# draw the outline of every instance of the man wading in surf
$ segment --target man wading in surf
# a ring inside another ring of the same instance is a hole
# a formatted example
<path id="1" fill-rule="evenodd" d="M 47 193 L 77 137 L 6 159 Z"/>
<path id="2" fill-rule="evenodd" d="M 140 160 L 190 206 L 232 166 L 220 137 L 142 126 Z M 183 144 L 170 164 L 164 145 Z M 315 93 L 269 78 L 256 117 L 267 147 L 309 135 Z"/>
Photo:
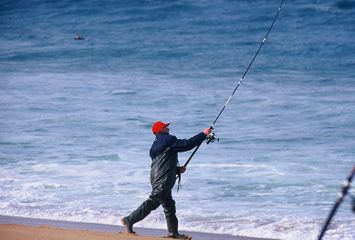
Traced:
<path id="1" fill-rule="evenodd" d="M 133 225 L 142 220 L 153 210 L 157 209 L 161 205 L 163 206 L 169 234 L 167 237 L 178 239 L 192 239 L 184 234 L 179 234 L 178 229 L 178 220 L 176 216 L 175 202 L 172 197 L 172 189 L 176 180 L 176 176 L 187 171 L 184 166 L 178 167 L 178 152 L 188 151 L 202 143 L 211 132 L 211 128 L 207 128 L 202 132 L 188 139 L 178 139 L 174 136 L 169 134 L 169 123 L 165 123 L 158 121 L 152 125 L 152 132 L 156 137 L 150 150 L 150 156 L 152 160 L 150 176 L 150 180 L 152 188 L 152 192 L 148 199 L 141 204 L 138 208 L 129 215 L 121 219 L 121 222 L 129 233 L 135 233 L 133 230 Z"/>

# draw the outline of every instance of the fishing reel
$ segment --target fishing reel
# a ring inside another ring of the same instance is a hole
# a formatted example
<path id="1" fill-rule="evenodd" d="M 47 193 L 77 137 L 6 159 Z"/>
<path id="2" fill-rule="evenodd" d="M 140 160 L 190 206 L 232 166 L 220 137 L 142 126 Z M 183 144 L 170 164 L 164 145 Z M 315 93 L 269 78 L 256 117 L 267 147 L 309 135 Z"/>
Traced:
<path id="1" fill-rule="evenodd" d="M 216 138 L 215 134 L 216 133 L 212 132 L 208 135 L 207 134 L 206 140 L 206 144 L 212 143 L 216 141 L 216 139 L 218 143 L 219 142 L 219 138 Z"/>

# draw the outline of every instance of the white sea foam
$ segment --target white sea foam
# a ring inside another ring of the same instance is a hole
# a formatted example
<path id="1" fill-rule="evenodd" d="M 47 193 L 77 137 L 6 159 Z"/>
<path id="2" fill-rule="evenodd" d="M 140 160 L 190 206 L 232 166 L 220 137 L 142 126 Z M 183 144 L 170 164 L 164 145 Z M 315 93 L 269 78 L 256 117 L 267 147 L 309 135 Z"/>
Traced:
<path id="1" fill-rule="evenodd" d="M 319 232 L 322 222 L 309 217 L 286 217 L 280 218 L 277 216 L 263 216 L 262 218 L 254 216 L 232 216 L 228 214 L 213 214 L 203 213 L 202 209 L 195 211 L 178 210 L 177 214 L 180 220 L 180 229 L 183 231 L 198 231 L 202 232 L 228 234 L 252 237 L 276 238 L 288 240 L 311 239 L 315 239 Z M 120 224 L 118 219 L 129 212 L 116 211 L 108 209 L 102 210 L 86 207 L 79 210 L 77 208 L 67 209 L 49 209 L 46 211 L 34 211 L 31 213 L 27 210 L 9 210 L 8 205 L 0 205 L 0 207 L 7 207 L 1 210 L 0 214 L 51 219 L 84 222 L 91 222 L 109 224 Z M 335 220 L 332 226 L 327 232 L 325 239 L 340 240 L 353 240 L 354 232 L 351 226 L 355 221 L 350 219 L 350 222 Z M 145 219 L 134 226 L 143 227 L 166 229 L 166 224 L 164 215 L 162 209 L 158 208 Z"/>
<path id="2" fill-rule="evenodd" d="M 22 185 L 24 190 L 29 189 L 51 189 L 60 188 L 64 186 L 65 185 L 57 183 L 41 182 L 27 182 L 29 183 L 25 183 Z"/>
<path id="3" fill-rule="evenodd" d="M 256 164 L 258 163 L 253 164 L 233 163 L 196 163 L 195 162 L 194 167 L 202 168 L 217 169 L 225 169 L 232 168 L 239 169 L 243 172 L 248 172 L 264 170 L 262 171 L 268 171 L 274 174 L 283 176 L 287 174 L 279 170 L 275 167 L 270 165 L 264 164 Z"/>
<path id="4" fill-rule="evenodd" d="M 137 92 L 127 89 L 118 89 L 116 90 L 110 91 L 110 94 L 115 95 L 121 95 L 130 94 L 134 94 Z"/>

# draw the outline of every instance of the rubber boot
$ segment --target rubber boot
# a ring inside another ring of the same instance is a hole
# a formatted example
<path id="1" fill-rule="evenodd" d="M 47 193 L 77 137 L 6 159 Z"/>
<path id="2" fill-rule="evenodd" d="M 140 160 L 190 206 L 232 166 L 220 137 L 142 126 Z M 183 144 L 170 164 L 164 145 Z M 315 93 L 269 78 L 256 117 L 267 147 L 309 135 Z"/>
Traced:
<path id="1" fill-rule="evenodd" d="M 167 226 L 169 234 L 165 237 L 167 238 L 180 239 L 191 240 L 192 238 L 186 235 L 178 233 L 178 220 L 175 214 L 175 207 L 174 205 L 169 208 L 170 207 L 164 207 L 165 217 L 166 215 Z"/>
<path id="2" fill-rule="evenodd" d="M 169 235 L 174 235 L 178 234 L 178 220 L 174 213 L 172 216 L 166 216 L 168 232 L 169 232 Z"/>
<path id="3" fill-rule="evenodd" d="M 125 226 L 127 232 L 132 234 L 136 234 L 133 230 L 133 224 L 130 224 L 127 218 L 128 217 L 125 217 L 121 218 L 121 220 L 122 225 L 124 225 L 124 228 Z"/>
<path id="4" fill-rule="evenodd" d="M 170 234 L 164 238 L 166 238 L 179 239 L 190 240 L 193 238 L 184 234 L 175 233 L 177 234 L 175 234 Z"/>
<path id="5" fill-rule="evenodd" d="M 138 208 L 129 215 L 128 216 L 121 219 L 121 222 L 125 227 L 128 233 L 135 233 L 133 230 L 133 225 L 138 222 L 145 218 L 149 213 L 159 207 L 160 203 L 158 201 L 154 201 L 152 198 L 148 198 L 148 200 L 144 201 Z"/>

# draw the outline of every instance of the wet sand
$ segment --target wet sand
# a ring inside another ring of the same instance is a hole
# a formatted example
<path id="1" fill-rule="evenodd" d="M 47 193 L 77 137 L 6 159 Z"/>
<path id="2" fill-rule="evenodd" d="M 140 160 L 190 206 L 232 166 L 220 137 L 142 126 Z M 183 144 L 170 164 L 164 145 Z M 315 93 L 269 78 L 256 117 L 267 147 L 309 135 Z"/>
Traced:
<path id="1" fill-rule="evenodd" d="M 0 216 L 0 240 L 76 240 L 80 239 L 91 240 L 160 240 L 168 238 L 161 238 L 167 234 L 165 230 L 142 228 L 134 228 L 138 235 L 138 236 L 130 234 L 124 233 L 124 228 L 121 226 L 91 223 L 87 223 L 63 221 L 29 218 L 6 216 Z M 193 240 L 268 240 L 261 238 L 254 238 L 234 236 L 226 234 L 219 234 L 181 231 L 185 234 L 191 236 Z"/>

